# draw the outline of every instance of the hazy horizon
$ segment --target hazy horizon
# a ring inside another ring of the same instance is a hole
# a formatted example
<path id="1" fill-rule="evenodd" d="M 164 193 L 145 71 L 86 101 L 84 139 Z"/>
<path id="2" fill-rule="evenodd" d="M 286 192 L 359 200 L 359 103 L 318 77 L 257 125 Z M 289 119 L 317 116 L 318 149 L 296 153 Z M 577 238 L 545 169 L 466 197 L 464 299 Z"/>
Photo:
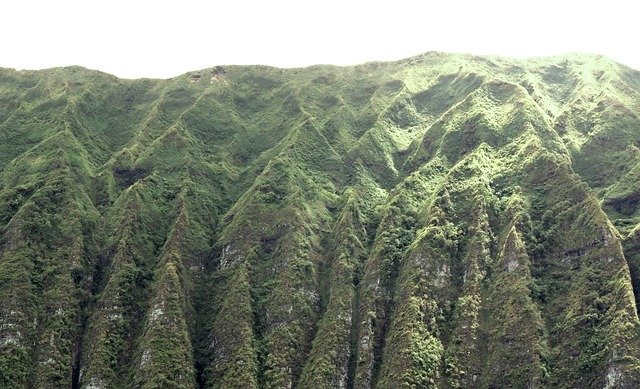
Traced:
<path id="1" fill-rule="evenodd" d="M 606 9 L 574 2 L 540 1 L 529 7 L 514 8 L 509 2 L 491 1 L 483 4 L 462 2 L 447 4 L 416 4 L 402 0 L 386 5 L 380 2 L 363 5 L 330 0 L 322 3 L 278 1 L 269 4 L 249 1 L 211 5 L 189 0 L 176 4 L 130 3 L 120 0 L 104 5 L 66 0 L 55 4 L 41 1 L 11 2 L 5 15 L 10 15 L 0 26 L 0 33 L 7 37 L 0 58 L 0 66 L 21 69 L 38 69 L 76 65 L 107 72 L 123 78 L 170 78 L 186 72 L 218 65 L 267 65 L 285 68 L 302 67 L 318 64 L 353 65 L 373 61 L 393 61 L 432 51 L 478 55 L 492 55 L 520 59 L 578 53 L 602 55 L 635 69 L 640 69 L 640 53 L 629 49 L 634 34 L 633 7 L 618 1 L 608 2 Z"/>

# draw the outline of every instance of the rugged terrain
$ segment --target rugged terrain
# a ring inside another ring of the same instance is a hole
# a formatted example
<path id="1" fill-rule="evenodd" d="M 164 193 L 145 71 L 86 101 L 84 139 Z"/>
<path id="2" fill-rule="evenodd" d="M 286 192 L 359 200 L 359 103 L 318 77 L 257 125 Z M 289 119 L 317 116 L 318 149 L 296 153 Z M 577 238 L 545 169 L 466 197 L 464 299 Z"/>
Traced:
<path id="1" fill-rule="evenodd" d="M 0 70 L 0 387 L 63 387 L 106 388 L 132 387 L 291 388 L 502 387 L 631 388 L 640 386 L 640 325 L 637 308 L 640 284 L 640 73 L 602 57 L 574 55 L 521 61 L 499 58 L 429 53 L 406 60 L 349 67 L 317 66 L 302 69 L 226 66 L 192 72 L 169 80 L 127 80 L 78 67 L 33 71 Z"/>

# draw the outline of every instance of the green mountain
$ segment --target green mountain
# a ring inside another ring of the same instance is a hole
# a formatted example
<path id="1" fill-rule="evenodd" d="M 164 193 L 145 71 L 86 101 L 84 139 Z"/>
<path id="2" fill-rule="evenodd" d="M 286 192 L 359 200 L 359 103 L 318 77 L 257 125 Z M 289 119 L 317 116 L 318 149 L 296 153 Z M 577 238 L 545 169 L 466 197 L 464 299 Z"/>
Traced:
<path id="1" fill-rule="evenodd" d="M 165 388 L 460 388 L 636 388 L 640 386 L 640 139 L 640 73 L 602 57 L 576 55 L 519 61 L 501 58 L 429 53 L 406 60 L 349 67 L 317 66 L 301 69 L 280 69 L 262 66 L 225 66 L 193 72 L 168 80 L 126 80 L 76 66 L 31 72 L 0 68 L 0 387 Z"/>

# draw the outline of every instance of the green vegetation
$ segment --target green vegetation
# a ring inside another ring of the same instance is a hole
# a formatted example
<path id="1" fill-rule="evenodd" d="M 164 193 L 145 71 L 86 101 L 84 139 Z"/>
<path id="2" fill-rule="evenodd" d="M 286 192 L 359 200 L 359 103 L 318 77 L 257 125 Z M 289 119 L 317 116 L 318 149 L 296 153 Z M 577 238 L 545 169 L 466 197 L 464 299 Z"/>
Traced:
<path id="1" fill-rule="evenodd" d="M 347 67 L 317 66 L 301 69 L 279 69 L 262 66 L 226 66 L 192 72 L 169 80 L 126 80 L 78 67 L 31 71 L 0 70 L 0 387 L 352 388 L 639 387 L 640 375 L 640 73 L 599 56 L 576 55 L 520 61 L 501 58 L 430 53 L 400 61 Z"/>

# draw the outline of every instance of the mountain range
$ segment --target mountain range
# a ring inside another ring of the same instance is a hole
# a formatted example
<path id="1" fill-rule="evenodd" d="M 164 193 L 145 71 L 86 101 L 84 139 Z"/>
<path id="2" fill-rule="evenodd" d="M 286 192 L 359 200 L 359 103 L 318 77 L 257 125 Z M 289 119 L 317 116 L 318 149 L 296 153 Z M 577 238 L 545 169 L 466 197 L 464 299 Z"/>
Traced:
<path id="1" fill-rule="evenodd" d="M 167 79 L 123 79 L 77 66 L 33 71 L 0 68 L 0 387 L 13 388 L 259 388 L 636 388 L 640 386 L 640 72 L 600 56 L 572 55 L 522 60 L 431 52 L 404 60 L 347 67 L 322 65 L 289 70 L 262 66 L 218 66 Z"/>

